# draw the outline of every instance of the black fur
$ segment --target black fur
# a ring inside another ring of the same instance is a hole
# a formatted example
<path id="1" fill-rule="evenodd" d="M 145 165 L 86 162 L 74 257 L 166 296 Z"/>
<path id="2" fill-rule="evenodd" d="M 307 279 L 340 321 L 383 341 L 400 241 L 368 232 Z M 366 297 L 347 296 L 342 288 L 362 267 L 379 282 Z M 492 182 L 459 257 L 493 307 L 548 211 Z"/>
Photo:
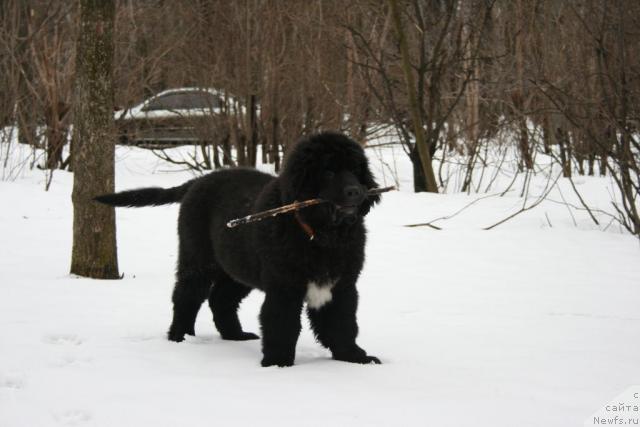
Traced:
<path id="1" fill-rule="evenodd" d="M 155 206 L 180 202 L 190 187 L 193 181 L 189 181 L 183 185 L 167 189 L 155 187 L 120 192 L 118 193 L 101 195 L 94 198 L 96 201 L 113 206 L 128 207 L 132 207 Z"/>
<path id="2" fill-rule="evenodd" d="M 300 330 L 300 317 L 309 283 L 333 283 L 331 301 L 315 309 L 306 307 L 314 334 L 320 343 L 331 350 L 334 359 L 359 363 L 381 363 L 378 359 L 369 355 L 355 343 L 358 330 L 356 315 L 358 297 L 356 283 L 364 262 L 365 234 L 363 219 L 380 196 L 366 197 L 366 189 L 377 187 L 362 148 L 344 135 L 326 132 L 312 136 L 299 142 L 290 153 L 280 176 L 276 177 L 253 170 L 235 169 L 218 171 L 167 190 L 155 188 L 135 190 L 101 196 L 95 200 L 115 206 L 142 206 L 181 202 L 178 227 L 179 235 L 179 253 L 176 285 L 173 293 L 174 317 L 167 336 L 173 341 L 182 341 L 185 334 L 193 335 L 196 316 L 202 302 L 208 298 L 215 324 L 223 339 L 238 340 L 257 339 L 257 335 L 242 330 L 237 314 L 239 303 L 255 287 L 267 293 L 260 314 L 262 336 L 263 366 L 291 366 L 294 362 L 296 344 Z M 225 225 L 229 220 L 289 203 L 318 197 L 331 201 L 299 211 L 300 220 L 309 225 L 315 234 L 313 241 L 293 214 L 286 214 L 230 229 Z"/>

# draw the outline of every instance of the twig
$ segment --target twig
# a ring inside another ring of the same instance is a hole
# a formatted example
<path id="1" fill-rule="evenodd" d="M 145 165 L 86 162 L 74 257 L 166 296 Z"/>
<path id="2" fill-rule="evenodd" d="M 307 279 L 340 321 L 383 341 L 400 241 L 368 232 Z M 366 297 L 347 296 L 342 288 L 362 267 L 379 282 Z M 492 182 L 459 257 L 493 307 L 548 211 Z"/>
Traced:
<path id="1" fill-rule="evenodd" d="M 404 225 L 404 227 L 410 228 L 417 227 L 426 226 L 432 228 L 436 230 L 442 230 L 442 228 L 433 224 L 429 222 L 425 223 L 421 223 Z"/>
<path id="2" fill-rule="evenodd" d="M 194 162 L 192 163 L 186 160 L 176 160 L 172 158 L 166 153 L 165 149 L 158 150 L 154 148 L 151 148 L 152 153 L 161 159 L 170 163 L 177 165 L 184 166 L 188 169 L 192 169 L 198 171 L 202 171 L 202 168 L 198 161 L 189 153 Z"/>
<path id="3" fill-rule="evenodd" d="M 571 177 L 569 177 L 571 176 L 567 177 L 573 189 L 584 208 L 585 208 L 596 225 L 600 225 L 598 221 L 593 214 L 591 210 L 585 202 L 578 191 Z"/>
<path id="4" fill-rule="evenodd" d="M 553 203 L 569 206 L 573 209 L 577 210 L 578 211 L 582 211 L 587 210 L 582 207 L 577 206 L 568 202 L 564 201 L 563 202 L 555 200 L 551 198 L 547 198 L 546 200 Z M 616 216 L 608 212 L 604 211 L 600 209 L 591 209 L 592 211 L 593 212 L 606 216 L 613 219 L 617 221 L 620 220 Z"/>
<path id="5" fill-rule="evenodd" d="M 516 170 L 516 172 L 514 175 L 513 179 L 506 189 L 500 194 L 500 197 L 502 197 L 509 191 L 516 181 L 517 178 L 520 172 L 518 171 L 520 170 Z"/>
<path id="6" fill-rule="evenodd" d="M 573 214 L 566 200 L 563 195 L 562 191 L 561 190 L 559 186 L 558 189 L 558 190 L 561 197 L 571 217 L 575 227 L 579 226 L 578 225 L 574 215 Z"/>
<path id="7" fill-rule="evenodd" d="M 603 232 L 607 230 L 611 225 L 614 221 L 620 221 L 617 218 L 613 217 L 609 222 L 606 227 L 602 230 Z"/>
<path id="8" fill-rule="evenodd" d="M 528 207 L 524 206 L 518 211 L 490 226 L 483 228 L 483 230 L 490 230 L 504 223 L 518 215 L 526 211 L 534 208 L 540 204 L 541 202 L 545 200 L 548 195 L 555 186 L 558 180 L 562 176 L 561 172 L 554 182 L 540 198 L 535 202 Z"/>
<path id="9" fill-rule="evenodd" d="M 412 228 L 414 227 L 427 226 L 433 228 L 437 230 L 441 230 L 443 229 L 432 224 L 437 221 L 450 219 L 456 216 L 465 210 L 479 201 L 484 199 L 501 195 L 502 194 L 489 194 L 491 195 L 486 195 L 475 199 L 461 208 L 457 211 L 452 214 L 433 219 L 429 221 L 424 223 L 420 223 L 404 225 L 404 227 Z"/>
<path id="10" fill-rule="evenodd" d="M 256 222 L 267 218 L 274 217 L 283 213 L 294 211 L 318 204 L 324 203 L 329 201 L 322 199 L 317 198 L 304 201 L 297 202 L 253 214 L 243 217 L 231 220 L 226 224 L 228 228 L 233 228 L 245 224 Z M 378 195 L 384 192 L 395 190 L 394 185 L 389 187 L 371 189 L 366 192 L 368 196 Z"/>

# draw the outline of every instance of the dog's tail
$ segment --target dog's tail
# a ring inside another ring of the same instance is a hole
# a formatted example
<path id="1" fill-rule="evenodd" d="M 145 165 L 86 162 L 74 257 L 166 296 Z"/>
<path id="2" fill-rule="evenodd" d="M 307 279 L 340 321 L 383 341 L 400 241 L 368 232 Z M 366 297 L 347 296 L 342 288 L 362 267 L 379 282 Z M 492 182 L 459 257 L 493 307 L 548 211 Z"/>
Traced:
<path id="1" fill-rule="evenodd" d="M 166 189 L 155 187 L 137 189 L 108 194 L 100 195 L 94 198 L 95 201 L 112 206 L 121 207 L 132 207 L 155 206 L 174 203 L 179 203 L 187 192 L 195 180 L 191 180 L 179 186 Z"/>

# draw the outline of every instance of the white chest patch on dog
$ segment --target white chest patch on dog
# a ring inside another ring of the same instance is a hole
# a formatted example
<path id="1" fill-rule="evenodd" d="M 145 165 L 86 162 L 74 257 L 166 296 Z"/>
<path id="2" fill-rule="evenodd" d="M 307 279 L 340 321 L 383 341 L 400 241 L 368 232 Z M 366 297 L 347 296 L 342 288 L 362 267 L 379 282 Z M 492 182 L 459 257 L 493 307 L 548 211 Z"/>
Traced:
<path id="1" fill-rule="evenodd" d="M 315 282 L 310 282 L 307 286 L 307 291 L 305 299 L 309 308 L 316 309 L 320 308 L 332 300 L 332 289 L 336 283 L 328 282 L 319 284 Z"/>

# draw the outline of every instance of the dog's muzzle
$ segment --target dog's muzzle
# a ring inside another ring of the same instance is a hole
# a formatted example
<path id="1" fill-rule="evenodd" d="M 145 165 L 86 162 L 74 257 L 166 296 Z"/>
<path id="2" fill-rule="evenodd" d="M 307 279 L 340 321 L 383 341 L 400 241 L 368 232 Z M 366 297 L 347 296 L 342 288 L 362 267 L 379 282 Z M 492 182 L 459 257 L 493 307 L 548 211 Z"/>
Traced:
<path id="1" fill-rule="evenodd" d="M 343 192 L 344 202 L 340 205 L 336 205 L 336 215 L 337 223 L 344 223 L 351 226 L 357 222 L 360 204 L 364 201 L 365 195 L 365 189 L 359 185 L 349 185 L 344 188 Z"/>
<path id="2" fill-rule="evenodd" d="M 356 223 L 358 218 L 359 206 L 335 206 L 333 210 L 333 219 L 334 223 L 339 224 L 344 223 L 348 225 L 352 225 Z"/>

